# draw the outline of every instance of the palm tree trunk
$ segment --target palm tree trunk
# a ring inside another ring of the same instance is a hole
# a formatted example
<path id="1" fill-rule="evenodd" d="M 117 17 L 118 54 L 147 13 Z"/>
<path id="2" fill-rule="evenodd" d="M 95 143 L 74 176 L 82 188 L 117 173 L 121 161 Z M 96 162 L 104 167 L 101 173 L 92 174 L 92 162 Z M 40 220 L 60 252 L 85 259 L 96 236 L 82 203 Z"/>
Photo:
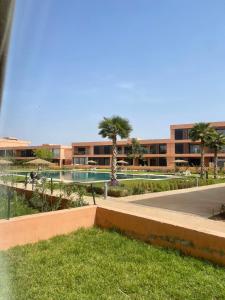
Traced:
<path id="1" fill-rule="evenodd" d="M 217 149 L 215 149 L 214 154 L 214 178 L 215 180 L 218 176 L 218 154 Z"/>
<path id="2" fill-rule="evenodd" d="M 115 136 L 112 141 L 112 153 L 111 170 L 111 180 L 110 184 L 113 185 L 117 185 L 118 183 L 116 174 L 117 170 L 117 140 Z"/>
<path id="3" fill-rule="evenodd" d="M 204 149 L 205 151 L 204 147 L 204 143 L 201 143 L 201 166 L 200 177 L 203 178 L 205 169 L 204 154 Z"/>

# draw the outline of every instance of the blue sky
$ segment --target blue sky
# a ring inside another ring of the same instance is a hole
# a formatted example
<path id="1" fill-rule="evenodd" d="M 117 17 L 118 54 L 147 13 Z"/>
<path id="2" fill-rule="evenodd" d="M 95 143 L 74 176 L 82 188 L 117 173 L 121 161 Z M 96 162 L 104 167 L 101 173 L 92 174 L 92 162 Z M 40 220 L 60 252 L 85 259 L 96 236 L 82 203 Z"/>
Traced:
<path id="1" fill-rule="evenodd" d="M 221 121 L 225 119 L 225 1 L 189 0 L 63 0 L 17 0 L 6 78 L 3 104 L 0 123 L 0 134 L 32 140 L 33 144 L 44 143 L 61 143 L 68 144 L 74 141 L 100 140 L 97 127 L 99 122 L 104 116 L 108 117 L 115 114 L 128 118 L 133 126 L 132 137 L 149 138 L 169 138 L 169 124 L 203 121 Z"/>

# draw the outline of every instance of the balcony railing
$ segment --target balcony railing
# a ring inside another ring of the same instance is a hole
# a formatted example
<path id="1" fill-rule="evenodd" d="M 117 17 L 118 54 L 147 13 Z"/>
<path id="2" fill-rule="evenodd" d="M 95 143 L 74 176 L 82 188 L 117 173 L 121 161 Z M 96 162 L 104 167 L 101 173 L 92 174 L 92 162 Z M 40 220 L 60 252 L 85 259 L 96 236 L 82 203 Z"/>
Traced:
<path id="1" fill-rule="evenodd" d="M 75 150 L 74 155 L 87 155 L 90 153 L 87 151 L 76 151 Z"/>

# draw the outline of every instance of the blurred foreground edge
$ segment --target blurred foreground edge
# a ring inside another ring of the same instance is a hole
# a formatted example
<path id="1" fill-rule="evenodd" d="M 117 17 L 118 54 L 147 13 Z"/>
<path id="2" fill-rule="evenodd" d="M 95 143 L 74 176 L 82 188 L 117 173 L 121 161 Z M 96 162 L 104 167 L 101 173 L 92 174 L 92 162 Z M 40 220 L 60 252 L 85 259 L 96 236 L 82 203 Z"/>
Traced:
<path id="1" fill-rule="evenodd" d="M 0 0 L 0 111 L 1 109 L 3 93 L 5 72 L 7 59 L 8 50 L 10 35 L 13 16 L 14 9 L 15 5 L 15 0 Z"/>

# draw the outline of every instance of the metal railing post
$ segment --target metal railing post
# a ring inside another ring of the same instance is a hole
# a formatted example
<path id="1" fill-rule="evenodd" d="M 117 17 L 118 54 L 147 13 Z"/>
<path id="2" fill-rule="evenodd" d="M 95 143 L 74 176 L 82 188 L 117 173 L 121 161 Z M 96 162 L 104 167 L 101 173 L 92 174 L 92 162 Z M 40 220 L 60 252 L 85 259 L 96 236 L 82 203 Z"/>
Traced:
<path id="1" fill-rule="evenodd" d="M 7 194 L 7 219 L 9 220 L 10 219 L 11 209 L 11 204 L 10 197 L 11 199 L 11 194 L 9 190 L 9 189 L 8 187 Z"/>
<path id="2" fill-rule="evenodd" d="M 28 177 L 26 172 L 25 183 L 25 189 L 27 189 Z"/>
<path id="3" fill-rule="evenodd" d="M 108 184 L 106 181 L 104 184 L 104 199 L 107 199 L 108 193 Z"/>
<path id="4" fill-rule="evenodd" d="M 96 205 L 95 197 L 95 193 L 93 188 L 93 184 L 91 184 L 91 189 L 93 200 L 94 205 Z"/>
<path id="5" fill-rule="evenodd" d="M 197 176 L 196 181 L 196 185 L 198 188 L 199 184 L 199 178 Z"/>
<path id="6" fill-rule="evenodd" d="M 53 193 L 53 180 L 51 176 L 51 196 Z"/>

